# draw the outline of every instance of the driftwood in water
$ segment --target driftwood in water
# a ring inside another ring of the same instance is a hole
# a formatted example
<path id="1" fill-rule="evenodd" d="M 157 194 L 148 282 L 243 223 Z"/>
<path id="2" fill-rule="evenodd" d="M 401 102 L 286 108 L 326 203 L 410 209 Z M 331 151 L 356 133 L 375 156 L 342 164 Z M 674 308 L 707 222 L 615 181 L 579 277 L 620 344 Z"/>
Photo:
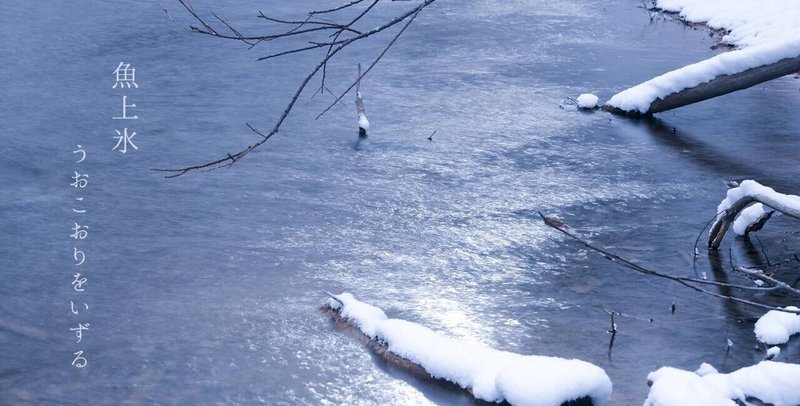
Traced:
<path id="1" fill-rule="evenodd" d="M 713 224 L 709 233 L 708 247 L 712 249 L 718 249 L 727 232 L 732 225 L 736 217 L 747 207 L 757 201 L 752 197 L 746 197 L 738 201 L 724 212 L 720 214 Z M 763 223 L 761 225 L 763 228 Z"/>
<path id="2" fill-rule="evenodd" d="M 328 305 L 324 305 L 321 309 L 323 313 L 328 315 L 332 320 L 336 329 L 343 332 L 356 339 L 392 366 L 402 370 L 420 379 L 433 379 L 424 368 L 388 350 L 388 346 L 381 341 L 370 338 L 348 319 L 342 316 L 338 310 L 334 309 Z"/>
<path id="3" fill-rule="evenodd" d="M 715 250 L 719 248 L 724 237 L 728 230 L 733 224 L 737 216 L 746 208 L 752 204 L 758 202 L 769 208 L 782 213 L 788 216 L 800 219 L 800 211 L 797 207 L 789 206 L 778 200 L 775 200 L 767 196 L 755 194 L 748 194 L 738 200 L 726 210 L 720 214 L 714 222 L 709 233 L 708 247 Z M 752 223 L 748 225 L 745 231 L 747 233 L 760 230 L 771 216 L 773 212 L 766 212 Z"/>
<path id="4" fill-rule="evenodd" d="M 745 180 L 740 184 L 733 182 L 734 188 L 728 191 L 728 196 L 721 202 L 727 209 L 718 214 L 708 234 L 708 249 L 718 249 L 729 228 L 736 222 L 736 217 L 752 204 L 759 203 L 770 210 L 762 209 L 758 219 L 745 218 L 752 222 L 746 226 L 744 230 L 745 235 L 754 231 L 760 230 L 775 211 L 800 220 L 800 197 L 777 192 L 752 180 Z M 751 213 L 749 217 L 756 213 Z M 734 203 L 726 203 L 732 201 Z"/>
<path id="5" fill-rule="evenodd" d="M 371 338 L 365 334 L 349 319 L 341 315 L 340 311 L 327 304 L 322 306 L 320 310 L 331 318 L 336 329 L 345 333 L 355 338 L 390 365 L 414 376 L 420 379 L 431 381 L 455 388 L 462 388 L 455 383 L 439 378 L 432 377 L 421 365 L 417 364 L 390 351 L 387 344 L 383 341 Z M 593 403 L 590 397 L 586 396 L 578 399 L 568 401 L 561 404 L 560 406 L 592 406 Z M 473 395 L 470 388 L 465 389 L 471 395 Z M 327 294 L 337 300 L 334 296 Z M 505 402 L 502 404 L 509 404 Z"/>
<path id="6" fill-rule="evenodd" d="M 710 81 L 670 94 L 663 98 L 659 98 L 652 102 L 645 115 L 650 115 L 684 106 L 751 87 L 758 84 L 787 75 L 800 72 L 800 56 L 787 58 L 774 63 L 753 68 L 734 74 L 717 76 Z M 637 111 L 628 111 L 604 104 L 602 109 L 615 114 L 638 116 L 642 114 Z"/>

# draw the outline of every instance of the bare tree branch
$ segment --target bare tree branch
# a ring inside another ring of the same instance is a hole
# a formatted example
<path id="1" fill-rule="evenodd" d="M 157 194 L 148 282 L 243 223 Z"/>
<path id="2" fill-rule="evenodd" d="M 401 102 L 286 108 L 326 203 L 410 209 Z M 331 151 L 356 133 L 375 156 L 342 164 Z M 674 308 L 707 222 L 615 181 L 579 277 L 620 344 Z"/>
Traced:
<path id="1" fill-rule="evenodd" d="M 318 92 L 325 90 L 325 72 L 329 61 L 348 46 L 382 32 L 402 22 L 406 22 L 365 71 L 340 95 L 336 97 L 334 103 L 323 111 L 320 116 L 326 112 L 354 87 L 356 82 L 362 78 L 370 71 L 392 46 L 423 9 L 434 3 L 437 0 L 419 0 L 416 5 L 382 24 L 369 30 L 361 30 L 354 28 L 355 24 L 364 18 L 381 0 L 374 0 L 357 15 L 345 23 L 338 23 L 316 19 L 316 15 L 332 13 L 359 5 L 364 0 L 357 0 L 332 9 L 311 11 L 306 19 L 301 21 L 272 18 L 259 11 L 258 17 L 280 26 L 292 26 L 292 28 L 279 33 L 262 35 L 245 35 L 237 29 L 225 18 L 212 13 L 232 34 L 221 33 L 196 12 L 188 0 L 177 0 L 190 16 L 201 24 L 198 26 L 189 26 L 192 32 L 224 39 L 240 41 L 252 47 L 264 41 L 271 41 L 300 36 L 323 33 L 329 33 L 326 40 L 318 41 L 308 41 L 309 45 L 297 47 L 269 54 L 257 60 L 265 60 L 321 48 L 329 48 L 326 53 L 300 83 L 281 115 L 277 119 L 269 133 L 260 133 L 247 123 L 250 129 L 262 138 L 235 153 L 229 153 L 218 159 L 198 164 L 174 168 L 160 168 L 152 170 L 166 172 L 165 178 L 171 178 L 183 175 L 193 170 L 229 167 L 263 144 L 270 138 L 276 134 L 312 78 L 322 71 L 323 79 Z"/>
<path id="2" fill-rule="evenodd" d="M 326 10 L 314 11 L 309 12 L 309 15 L 313 15 L 320 14 L 330 13 L 344 9 L 352 6 L 362 2 L 364 0 L 354 0 L 347 4 L 345 4 L 341 6 Z"/>
<path id="3" fill-rule="evenodd" d="M 318 119 L 333 107 L 345 95 L 372 69 L 380 60 L 385 54 L 388 50 L 396 41 L 402 34 L 405 30 L 413 21 L 416 17 L 420 11 L 416 11 L 407 22 L 389 43 L 370 65 L 366 69 L 363 74 L 360 74 L 356 81 L 349 86 L 336 100 L 319 114 L 315 119 Z"/>
<path id="4" fill-rule="evenodd" d="M 786 290 L 790 293 L 794 293 L 794 288 L 785 289 L 789 286 L 785 284 L 776 284 L 770 287 L 757 287 L 732 284 L 701 279 L 675 276 L 648 269 L 592 244 L 569 231 L 566 228 L 560 221 L 557 222 L 539 212 L 539 216 L 543 219 L 545 224 L 557 230 L 591 250 L 598 253 L 606 259 L 639 273 L 647 275 L 670 280 L 678 283 L 692 290 L 718 298 L 727 300 L 763 309 L 787 311 L 781 307 L 773 306 L 729 295 L 722 294 L 703 288 L 698 285 L 711 285 L 719 287 L 743 290 L 757 291 Z M 788 311 L 789 312 L 800 314 L 800 311 Z"/>

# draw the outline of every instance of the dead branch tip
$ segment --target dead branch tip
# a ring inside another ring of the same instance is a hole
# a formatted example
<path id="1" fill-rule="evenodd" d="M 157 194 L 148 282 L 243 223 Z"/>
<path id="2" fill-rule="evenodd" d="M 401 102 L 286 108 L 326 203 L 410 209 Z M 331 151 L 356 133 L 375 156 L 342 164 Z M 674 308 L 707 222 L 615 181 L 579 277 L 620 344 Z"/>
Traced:
<path id="1" fill-rule="evenodd" d="M 322 292 L 326 295 L 330 297 L 332 299 L 336 301 L 341 305 L 345 305 L 344 304 L 341 300 L 331 293 L 327 291 L 323 290 Z"/>

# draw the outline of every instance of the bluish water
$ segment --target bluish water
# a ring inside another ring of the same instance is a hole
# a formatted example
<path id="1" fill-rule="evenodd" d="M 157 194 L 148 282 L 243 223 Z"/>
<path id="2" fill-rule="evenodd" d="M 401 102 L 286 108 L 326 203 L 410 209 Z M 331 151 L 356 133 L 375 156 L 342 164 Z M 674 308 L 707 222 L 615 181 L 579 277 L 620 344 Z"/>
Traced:
<path id="1" fill-rule="evenodd" d="M 707 361 L 726 372 L 761 360 L 752 332 L 753 310 L 701 296 L 678 285 L 633 274 L 590 253 L 540 223 L 536 211 L 556 214 L 592 241 L 653 268 L 683 276 L 701 272 L 726 278 L 703 254 L 693 271 L 691 257 L 694 241 L 724 195 L 723 179 L 753 178 L 786 192 L 800 191 L 797 168 L 800 96 L 798 80 L 789 78 L 665 114 L 650 122 L 557 108 L 561 99 L 591 90 L 603 98 L 657 74 L 711 56 L 714 38 L 676 23 L 650 19 L 637 1 L 441 1 L 427 9 L 361 86 L 372 128 L 368 142 L 357 144 L 355 110 L 349 99 L 319 120 L 313 119 L 332 99 L 305 94 L 276 138 L 232 168 L 167 180 L 149 169 L 195 163 L 236 151 L 256 138 L 243 123 L 269 128 L 318 54 L 255 63 L 267 50 L 194 35 L 182 28 L 192 22 L 177 4 L 146 1 L 37 2 L 0 5 L 3 60 L 0 69 L 3 174 L 0 309 L 0 404 L 469 404 L 465 394 L 417 380 L 382 364 L 352 339 L 336 332 L 318 309 L 324 298 L 320 290 L 348 291 L 398 317 L 419 322 L 449 335 L 510 351 L 584 359 L 603 367 L 614 381 L 613 404 L 639 404 L 647 394 L 646 373 L 664 365 L 693 369 Z M 309 5 L 196 2 L 198 11 L 222 10 L 248 32 L 263 31 L 264 23 L 253 17 L 258 7 L 287 18 L 301 14 Z M 331 65 L 328 83 L 338 89 L 381 49 L 388 36 L 353 50 Z M 798 251 L 796 222 L 776 217 L 760 235 L 772 259 Z M 125 155 L 112 151 L 122 93 L 136 103 L 136 152 Z M 72 291 L 73 222 L 90 224 L 86 263 L 78 270 L 90 279 L 83 294 Z M 139 89 L 112 89 L 114 70 L 121 60 L 136 66 Z M 736 261 L 760 262 L 759 249 L 732 242 Z M 609 354 L 608 319 L 602 308 L 622 312 L 613 349 Z M 87 171 L 91 183 L 83 193 L 69 186 L 74 170 Z M 401 2 L 378 6 L 376 18 L 392 15 L 409 5 Z M 90 365 L 81 370 L 70 366 L 76 350 L 83 349 Z M 70 329 L 80 322 L 92 323 L 79 345 Z M 799 361 L 796 341 L 783 350 L 782 360 Z M 77 317 L 70 312 L 69 300 L 91 307 Z M 89 152 L 85 163 L 74 164 L 77 143 Z M 80 195 L 86 215 L 71 212 Z M 726 247 L 720 267 L 729 267 Z M 736 345 L 726 354 L 727 338 Z"/>

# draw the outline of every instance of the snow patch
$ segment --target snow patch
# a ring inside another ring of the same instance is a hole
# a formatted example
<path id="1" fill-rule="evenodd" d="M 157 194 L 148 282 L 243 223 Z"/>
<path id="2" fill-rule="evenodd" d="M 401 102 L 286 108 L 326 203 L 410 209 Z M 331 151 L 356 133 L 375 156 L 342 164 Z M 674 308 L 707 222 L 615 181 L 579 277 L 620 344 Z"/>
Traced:
<path id="1" fill-rule="evenodd" d="M 380 308 L 358 301 L 349 292 L 335 296 L 341 303 L 331 300 L 331 306 L 360 328 L 363 333 L 386 344 L 389 351 L 423 367 L 433 377 L 451 381 L 466 389 L 470 389 L 476 398 L 491 402 L 507 401 L 513 405 L 550 406 L 587 396 L 591 398 L 595 405 L 604 405 L 612 394 L 612 382 L 601 368 L 580 360 L 541 356 L 525 355 L 496 350 L 482 345 L 465 343 L 442 335 L 424 326 L 404 320 L 388 318 Z"/>
<path id="2" fill-rule="evenodd" d="M 644 406 L 732 406 L 737 404 L 734 400 L 745 402 L 747 397 L 755 397 L 766 403 L 778 406 L 794 406 L 800 404 L 800 388 L 797 384 L 797 377 L 800 372 L 800 365 L 769 361 L 763 361 L 758 364 L 740 369 L 727 374 L 710 372 L 702 376 L 696 373 L 669 367 L 663 367 L 649 374 L 648 379 L 652 384 Z"/>
<path id="3" fill-rule="evenodd" d="M 598 103 L 599 99 L 595 94 L 585 93 L 578 96 L 577 100 L 577 104 L 579 108 L 588 109 L 592 109 L 596 107 Z"/>
<path id="4" fill-rule="evenodd" d="M 702 363 L 700 367 L 694 373 L 700 376 L 703 376 L 714 373 L 719 373 L 718 370 L 711 365 L 706 363 Z"/>
<path id="5" fill-rule="evenodd" d="M 359 113 L 359 118 L 358 123 L 359 127 L 364 129 L 365 130 L 369 130 L 370 123 L 369 122 L 367 118 L 364 113 Z"/>
<path id="6" fill-rule="evenodd" d="M 736 406 L 734 402 L 706 384 L 701 376 L 691 372 L 669 367 L 663 367 L 647 375 L 648 382 L 652 383 L 648 396 L 643 405 L 645 406 Z"/>
<path id="7" fill-rule="evenodd" d="M 775 310 L 770 310 L 755 323 L 754 332 L 758 340 L 768 345 L 782 344 L 788 342 L 790 337 L 795 334 L 800 333 L 800 314 L 795 313 L 791 313 Z M 785 310 L 796 311 L 800 310 L 796 307 L 792 306 L 787 306 Z"/>
<path id="8" fill-rule="evenodd" d="M 741 211 L 735 220 L 732 227 L 733 231 L 738 235 L 741 236 L 745 235 L 745 231 L 749 225 L 755 222 L 763 215 L 772 210 L 766 209 L 762 203 L 755 203 Z"/>

